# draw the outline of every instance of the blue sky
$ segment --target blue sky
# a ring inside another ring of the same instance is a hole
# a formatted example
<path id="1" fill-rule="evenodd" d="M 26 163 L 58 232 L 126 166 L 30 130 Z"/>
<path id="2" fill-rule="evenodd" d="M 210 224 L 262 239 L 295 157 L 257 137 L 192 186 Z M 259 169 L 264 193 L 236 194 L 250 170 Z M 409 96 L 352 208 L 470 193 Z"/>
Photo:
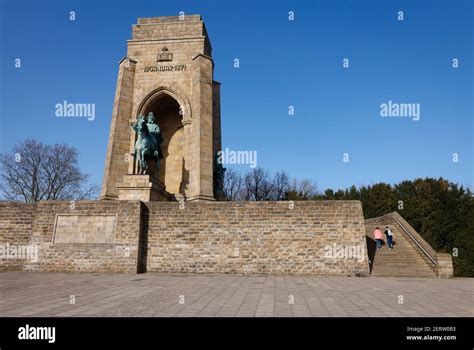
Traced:
<path id="1" fill-rule="evenodd" d="M 472 1 L 210 1 L 44 1 L 0 0 L 1 41 L 0 52 L 0 152 L 10 151 L 13 145 L 30 136 L 46 143 L 65 142 L 79 149 L 81 166 L 94 182 L 101 184 L 119 61 L 126 54 L 126 40 L 131 38 L 131 27 L 138 17 L 177 15 L 179 11 L 203 16 L 213 47 L 216 80 L 221 82 L 221 98 L 223 146 L 235 150 L 257 150 L 258 165 L 272 172 L 285 169 L 291 176 L 315 180 L 319 189 L 366 185 L 382 181 L 390 183 L 418 177 L 443 177 L 473 188 L 473 79 L 472 64 L 473 42 L 473 8 Z M 55 117 L 55 105 L 64 101 L 96 104 L 95 121 Z M 418 122 L 405 118 L 381 118 L 379 104 L 390 101 L 402 103 L 420 103 L 421 117 Z M 452 58 L 459 58 L 459 68 L 452 69 Z M 69 21 L 70 10 L 76 11 L 76 22 Z M 295 21 L 288 21 L 288 11 L 295 11 Z M 349 58 L 350 68 L 342 68 L 343 58 Z M 405 21 L 397 21 L 397 13 L 404 11 Z M 233 68 L 234 57 L 240 59 L 240 68 Z M 21 58 L 22 68 L 15 68 L 15 58 Z M 288 106 L 295 106 L 295 115 L 288 115 Z M 349 153 L 349 163 L 343 163 L 343 153 Z M 460 155 L 457 163 L 452 161 L 452 153 Z M 247 171 L 249 166 L 236 166 L 237 170 Z"/>

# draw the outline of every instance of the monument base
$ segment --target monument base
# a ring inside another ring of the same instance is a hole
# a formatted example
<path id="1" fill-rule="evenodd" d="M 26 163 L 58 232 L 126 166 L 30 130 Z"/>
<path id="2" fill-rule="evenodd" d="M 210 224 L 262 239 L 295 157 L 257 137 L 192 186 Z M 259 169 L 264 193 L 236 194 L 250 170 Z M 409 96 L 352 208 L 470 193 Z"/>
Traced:
<path id="1" fill-rule="evenodd" d="M 118 192 L 118 200 L 139 200 L 144 202 L 155 201 L 168 201 L 173 200 L 172 196 L 165 190 L 165 185 L 150 175 L 144 175 L 128 174 L 123 176 L 123 181 L 117 186 Z"/>
<path id="2" fill-rule="evenodd" d="M 43 201 L 33 204 L 9 202 L 0 202 L 0 244 L 21 247 L 30 244 L 33 248 L 31 254 L 15 259 L 0 256 L 0 270 L 13 270 L 59 272 L 127 273 L 151 272 L 168 274 L 223 273 L 254 275 L 317 275 L 360 276 L 369 275 L 366 235 L 361 203 L 357 201 L 300 201 L 293 203 L 284 201 L 276 202 L 206 202 L 200 201 L 184 203 L 163 201 L 116 200 L 112 201 L 77 201 L 73 210 L 69 201 Z M 137 188 L 130 188 L 130 192 L 138 190 L 139 178 L 147 185 L 150 181 L 146 176 L 128 176 L 127 180 L 134 180 Z"/>

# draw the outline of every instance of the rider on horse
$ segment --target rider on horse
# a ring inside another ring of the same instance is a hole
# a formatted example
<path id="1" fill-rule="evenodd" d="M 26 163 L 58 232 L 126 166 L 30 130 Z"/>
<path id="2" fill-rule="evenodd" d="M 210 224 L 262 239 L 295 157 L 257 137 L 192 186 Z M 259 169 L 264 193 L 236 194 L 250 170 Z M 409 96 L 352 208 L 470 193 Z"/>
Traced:
<path id="1" fill-rule="evenodd" d="M 147 121 L 143 115 L 138 116 L 137 123 L 133 124 L 132 127 L 135 131 L 137 135 L 137 142 L 136 140 L 133 156 L 135 160 L 138 157 L 139 174 L 144 174 L 148 173 L 148 159 L 155 159 L 157 166 L 157 172 L 159 169 L 159 165 L 160 161 L 163 157 L 160 147 L 162 140 L 160 129 L 157 123 L 155 122 L 155 118 L 152 112 L 149 112 Z"/>

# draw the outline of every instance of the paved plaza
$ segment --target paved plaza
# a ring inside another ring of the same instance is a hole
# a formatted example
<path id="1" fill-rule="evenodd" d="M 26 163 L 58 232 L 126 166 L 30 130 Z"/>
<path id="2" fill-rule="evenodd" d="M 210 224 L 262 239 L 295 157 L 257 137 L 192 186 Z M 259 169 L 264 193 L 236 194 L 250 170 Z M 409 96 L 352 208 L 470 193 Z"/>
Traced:
<path id="1" fill-rule="evenodd" d="M 224 316 L 271 317 L 346 316 L 379 317 L 396 316 L 474 316 L 474 279 L 395 278 L 375 277 L 262 276 L 204 275 L 162 275 L 149 273 L 137 275 L 121 275 L 11 272 L 1 272 L 0 277 L 0 316 L 42 316 L 49 317 L 72 316 L 169 316 L 196 317 Z"/>

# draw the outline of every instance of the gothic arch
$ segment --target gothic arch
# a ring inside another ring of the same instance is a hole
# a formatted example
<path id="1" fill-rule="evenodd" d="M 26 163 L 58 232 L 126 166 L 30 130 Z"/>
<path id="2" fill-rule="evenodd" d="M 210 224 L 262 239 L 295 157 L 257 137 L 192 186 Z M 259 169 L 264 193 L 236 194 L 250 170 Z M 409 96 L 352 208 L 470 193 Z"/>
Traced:
<path id="1" fill-rule="evenodd" d="M 161 85 L 145 96 L 142 101 L 138 107 L 137 112 L 137 116 L 144 113 L 151 108 L 149 107 L 159 99 L 165 96 L 169 96 L 176 100 L 181 107 L 182 115 L 182 121 L 183 125 L 190 124 L 192 121 L 192 116 L 191 107 L 189 101 L 186 96 L 184 92 L 178 85 L 174 83 L 169 85 Z"/>

